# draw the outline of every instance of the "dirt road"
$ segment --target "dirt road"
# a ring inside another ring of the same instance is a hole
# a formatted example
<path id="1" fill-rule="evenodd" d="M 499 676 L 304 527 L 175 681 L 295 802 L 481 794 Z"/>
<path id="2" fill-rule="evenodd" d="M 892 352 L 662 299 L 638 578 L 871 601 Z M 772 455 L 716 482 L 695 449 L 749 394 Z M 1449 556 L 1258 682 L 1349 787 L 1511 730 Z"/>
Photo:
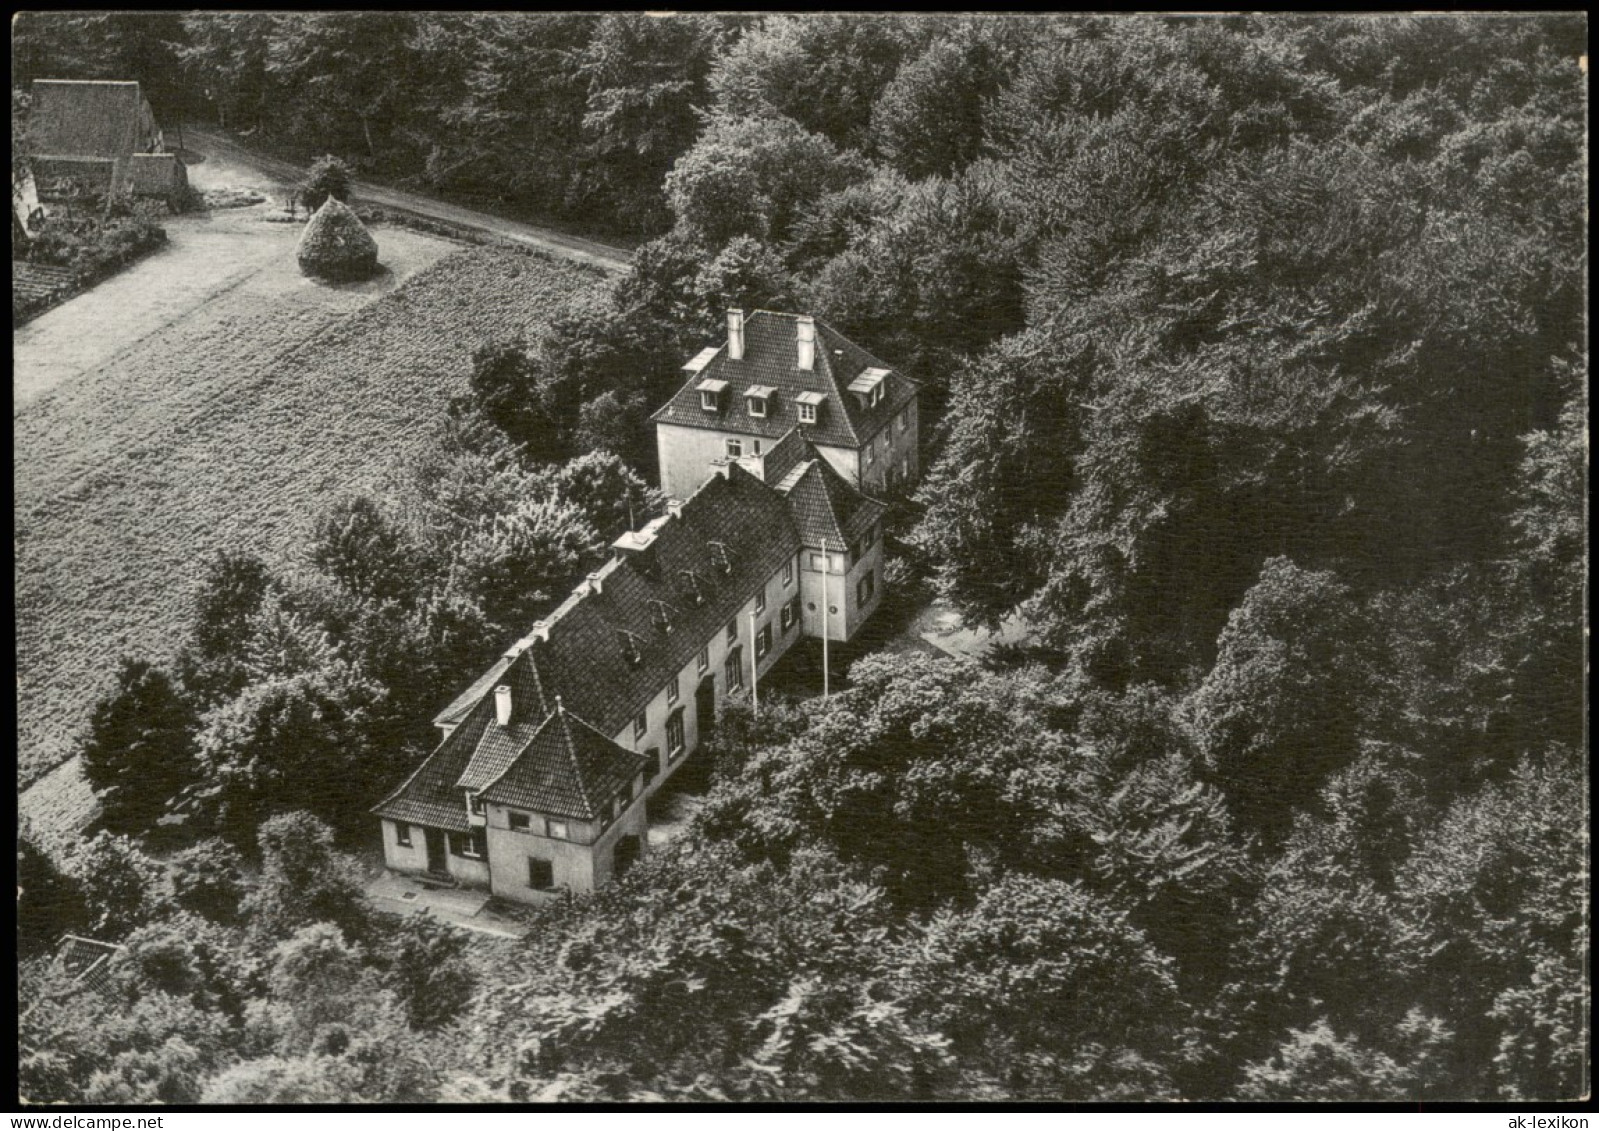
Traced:
<path id="1" fill-rule="evenodd" d="M 626 250 L 545 228 L 480 212 L 420 195 L 355 180 L 352 194 L 357 201 L 407 212 L 497 236 L 618 273 L 630 271 L 630 255 Z M 236 166 L 257 170 L 281 185 L 291 185 L 303 177 L 305 170 L 288 161 L 258 153 L 216 131 L 185 124 L 182 136 L 185 148 L 208 156 L 214 154 Z"/>

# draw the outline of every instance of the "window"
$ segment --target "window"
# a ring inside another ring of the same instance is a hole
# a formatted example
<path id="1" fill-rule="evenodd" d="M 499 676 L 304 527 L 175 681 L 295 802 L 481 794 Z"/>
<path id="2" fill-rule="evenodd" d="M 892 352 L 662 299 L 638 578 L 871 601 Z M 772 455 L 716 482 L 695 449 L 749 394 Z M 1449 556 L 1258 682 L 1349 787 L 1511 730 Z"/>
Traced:
<path id="1" fill-rule="evenodd" d="M 669 704 L 674 703 L 678 700 L 680 691 L 679 690 L 680 676 L 674 673 L 667 687 L 667 693 L 666 697 Z"/>
<path id="2" fill-rule="evenodd" d="M 511 831 L 531 832 L 531 822 L 529 814 L 512 810 L 508 812 L 508 824 Z"/>
<path id="3" fill-rule="evenodd" d="M 766 410 L 766 401 L 764 397 L 750 396 L 746 398 L 749 415 L 756 418 L 763 418 L 767 415 Z"/>
<path id="4" fill-rule="evenodd" d="M 715 392 L 708 390 L 700 390 L 702 410 L 709 412 L 716 412 L 718 408 L 717 395 Z"/>
<path id="5" fill-rule="evenodd" d="M 709 646 L 707 645 L 700 650 L 697 660 L 697 665 L 699 672 L 703 672 L 707 670 L 709 666 Z"/>
<path id="6" fill-rule="evenodd" d="M 764 585 L 757 593 L 755 597 L 755 611 L 757 614 L 762 613 L 766 610 L 767 600 Z"/>
<path id="7" fill-rule="evenodd" d="M 763 450 L 762 440 L 756 440 L 752 441 L 752 453 L 758 456 L 762 454 Z"/>
<path id="8" fill-rule="evenodd" d="M 725 662 L 725 671 L 727 686 L 730 691 L 741 689 L 743 682 L 741 648 L 734 648 L 729 654 Z"/>
<path id="9" fill-rule="evenodd" d="M 762 658 L 771 651 L 772 633 L 770 623 L 762 626 L 756 637 L 755 650 L 757 659 Z"/>
<path id="10" fill-rule="evenodd" d="M 412 843 L 409 823 L 401 822 L 395 822 L 395 833 L 397 845 L 403 847 L 411 847 Z"/>
<path id="11" fill-rule="evenodd" d="M 742 448 L 742 441 L 735 439 L 728 439 L 725 443 L 727 456 L 732 459 L 736 459 L 741 457 L 743 453 Z"/>
<path id="12" fill-rule="evenodd" d="M 865 449 L 866 465 L 870 466 L 874 465 L 876 457 L 875 444 L 869 442 Z"/>
<path id="13" fill-rule="evenodd" d="M 667 744 L 670 757 L 675 758 L 683 752 L 686 740 L 685 735 L 684 712 L 681 708 L 670 715 L 667 726 Z"/>
<path id="14" fill-rule="evenodd" d="M 793 583 L 794 573 L 794 564 L 791 558 L 784 562 L 782 573 L 782 584 L 786 587 Z"/>
<path id="15" fill-rule="evenodd" d="M 475 815 L 484 815 L 484 803 L 480 797 L 474 793 L 469 796 L 469 805 L 471 813 Z"/>
<path id="16" fill-rule="evenodd" d="M 639 712 L 634 721 L 634 734 L 635 740 L 642 738 L 648 730 L 647 709 L 646 710 Z"/>
<path id="17" fill-rule="evenodd" d="M 858 603 L 864 605 L 872 599 L 875 591 L 875 569 L 862 576 L 858 586 Z"/>
<path id="18" fill-rule="evenodd" d="M 817 419 L 817 405 L 812 403 L 800 403 L 798 406 L 798 418 L 801 423 L 814 424 Z"/>
<path id="19" fill-rule="evenodd" d="M 780 615 L 780 620 L 781 630 L 785 633 L 791 629 L 795 619 L 795 614 L 793 602 L 783 604 Z"/>
<path id="20" fill-rule="evenodd" d="M 902 457 L 900 467 L 900 476 L 902 480 L 908 480 L 910 475 L 909 470 L 909 456 L 907 455 Z"/>
<path id="21" fill-rule="evenodd" d="M 553 862 L 535 857 L 528 857 L 529 879 L 529 886 L 536 890 L 551 890 L 554 886 Z"/>
<path id="22" fill-rule="evenodd" d="M 643 779 L 646 784 L 654 779 L 658 771 L 660 763 L 660 747 L 652 747 L 645 751 L 647 763 L 643 769 Z M 670 720 L 668 726 L 668 735 L 670 738 Z"/>
<path id="23" fill-rule="evenodd" d="M 451 847 L 455 855 L 471 859 L 482 859 L 486 854 L 486 838 L 482 830 L 474 830 L 467 834 L 451 834 Z"/>
<path id="24" fill-rule="evenodd" d="M 737 627 L 736 618 L 730 620 L 727 624 L 725 632 L 725 638 L 727 643 L 731 644 L 737 642 Z"/>
<path id="25" fill-rule="evenodd" d="M 822 572 L 826 572 L 826 555 L 819 553 L 812 553 L 810 556 L 810 567 L 813 571 Z"/>
<path id="26" fill-rule="evenodd" d="M 899 428 L 902 433 L 908 430 L 909 424 L 910 407 L 908 405 L 902 409 L 899 415 Z"/>
<path id="27" fill-rule="evenodd" d="M 627 797 L 623 795 L 618 795 L 613 799 L 611 811 L 611 817 L 612 821 L 619 819 L 625 811 L 627 807 Z"/>
<path id="28" fill-rule="evenodd" d="M 569 828 L 567 822 L 554 820 L 547 821 L 548 836 L 552 838 L 566 840 L 570 839 Z"/>

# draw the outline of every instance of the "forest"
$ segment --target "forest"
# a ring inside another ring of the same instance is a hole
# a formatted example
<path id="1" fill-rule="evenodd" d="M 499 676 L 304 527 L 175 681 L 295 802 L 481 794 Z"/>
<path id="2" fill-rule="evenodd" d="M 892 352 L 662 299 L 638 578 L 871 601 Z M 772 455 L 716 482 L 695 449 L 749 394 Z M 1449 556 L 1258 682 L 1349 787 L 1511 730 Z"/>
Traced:
<path id="1" fill-rule="evenodd" d="M 105 807 L 100 827 L 63 861 L 20 837 L 21 1093 L 29 1102 L 210 1103 L 592 1100 L 1561 1100 L 1588 1093 L 1586 670 L 1586 20 L 1581 16 L 964 17 L 176 13 L 20 16 L 13 30 L 14 116 L 32 77 L 139 78 L 161 120 L 207 119 L 272 144 L 339 155 L 359 171 L 634 240 L 633 271 L 564 313 L 538 341 L 461 342 L 475 372 L 426 453 L 320 517 L 300 569 L 275 576 L 245 553 L 214 561 L 178 663 L 128 657 L 82 753 Z M 710 750 L 710 791 L 687 833 L 602 892 L 541 908 L 524 943 L 496 947 L 419 916 L 390 920 L 365 908 L 351 861 L 374 801 L 427 751 L 430 714 L 591 568 L 616 532 L 660 506 L 648 418 L 730 307 L 808 310 L 923 383 L 927 477 L 895 506 L 892 577 L 982 625 L 1022 617 L 1038 642 L 972 660 L 874 655 L 855 662 L 843 693 L 728 713 Z M 64 928 L 124 944 L 104 993 L 73 992 L 43 958 Z"/>

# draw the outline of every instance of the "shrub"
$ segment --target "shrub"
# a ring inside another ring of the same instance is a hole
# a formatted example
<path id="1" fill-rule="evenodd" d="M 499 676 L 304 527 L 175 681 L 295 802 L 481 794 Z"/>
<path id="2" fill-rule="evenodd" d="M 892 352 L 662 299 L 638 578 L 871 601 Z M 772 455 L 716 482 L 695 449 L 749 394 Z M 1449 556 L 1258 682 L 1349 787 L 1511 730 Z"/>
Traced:
<path id="1" fill-rule="evenodd" d="M 310 276 L 336 280 L 356 280 L 369 277 L 377 268 L 378 246 L 355 213 L 337 199 L 330 197 L 318 210 L 306 227 L 299 244 L 297 256 L 302 272 Z"/>
<path id="2" fill-rule="evenodd" d="M 301 189 L 300 196 L 308 210 L 318 210 L 330 198 L 343 202 L 348 202 L 351 177 L 349 166 L 339 158 L 329 155 L 314 162 Z"/>

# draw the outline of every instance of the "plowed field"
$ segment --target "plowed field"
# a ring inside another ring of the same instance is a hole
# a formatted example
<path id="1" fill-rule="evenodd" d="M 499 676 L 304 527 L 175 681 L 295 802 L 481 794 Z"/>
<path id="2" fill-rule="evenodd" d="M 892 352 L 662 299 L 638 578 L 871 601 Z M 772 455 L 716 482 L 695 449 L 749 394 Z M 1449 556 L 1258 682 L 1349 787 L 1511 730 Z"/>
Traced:
<path id="1" fill-rule="evenodd" d="M 14 502 L 19 722 L 19 788 L 24 788 L 70 757 L 96 699 L 109 687 L 121 654 L 163 658 L 174 652 L 187 625 L 187 609 L 207 554 L 225 548 L 251 550 L 278 564 L 294 560 L 317 513 L 331 496 L 371 485 L 426 437 L 448 398 L 464 389 L 473 348 L 486 337 L 537 332 L 575 290 L 598 283 L 589 270 L 516 251 L 483 248 L 450 253 L 397 288 L 352 311 L 348 305 L 306 303 L 250 285 L 231 288 L 114 357 L 15 409 Z"/>

